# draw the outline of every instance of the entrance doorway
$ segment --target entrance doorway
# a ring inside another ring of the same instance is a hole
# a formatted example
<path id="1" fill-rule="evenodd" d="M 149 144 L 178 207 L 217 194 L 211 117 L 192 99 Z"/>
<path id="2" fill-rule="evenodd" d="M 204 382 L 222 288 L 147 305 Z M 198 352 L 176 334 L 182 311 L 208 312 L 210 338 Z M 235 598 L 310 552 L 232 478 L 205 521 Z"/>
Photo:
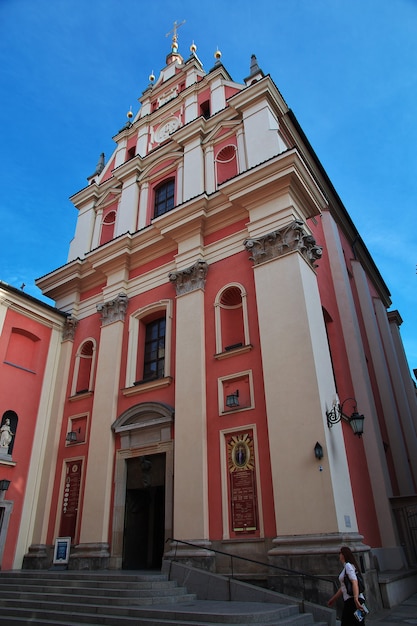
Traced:
<path id="1" fill-rule="evenodd" d="M 124 525 L 122 569 L 161 569 L 165 535 L 165 475 L 166 457 L 165 452 L 126 459 L 126 491 Z"/>

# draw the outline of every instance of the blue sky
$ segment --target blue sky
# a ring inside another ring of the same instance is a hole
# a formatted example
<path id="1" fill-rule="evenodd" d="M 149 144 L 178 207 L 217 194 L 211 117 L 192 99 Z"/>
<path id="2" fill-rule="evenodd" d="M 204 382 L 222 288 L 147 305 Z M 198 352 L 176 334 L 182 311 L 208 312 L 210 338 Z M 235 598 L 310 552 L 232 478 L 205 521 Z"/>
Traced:
<path id="1" fill-rule="evenodd" d="M 86 178 L 94 171 L 101 151 L 109 157 L 115 146 L 112 138 L 125 123 L 130 105 L 134 113 L 152 70 L 157 76 L 171 47 L 168 33 L 175 21 L 186 21 L 179 30 L 179 51 L 187 59 L 192 41 L 197 44 L 197 54 L 208 72 L 213 66 L 215 49 L 222 51 L 222 61 L 234 80 L 241 83 L 249 73 L 250 54 L 255 54 L 264 73 L 270 74 L 300 123 L 370 251 L 392 295 L 393 309 L 398 309 L 404 321 L 401 330 L 410 368 L 417 368 L 417 295 L 415 218 L 417 201 L 417 0 L 212 0 L 208 3 L 162 0 L 13 0 L 0 0 L 0 157 L 2 176 L 0 211 L 3 235 L 0 251 L 0 279 L 18 288 L 24 283 L 27 294 L 42 297 L 33 280 L 64 264 L 75 228 L 76 212 L 68 198 L 87 184 Z"/>

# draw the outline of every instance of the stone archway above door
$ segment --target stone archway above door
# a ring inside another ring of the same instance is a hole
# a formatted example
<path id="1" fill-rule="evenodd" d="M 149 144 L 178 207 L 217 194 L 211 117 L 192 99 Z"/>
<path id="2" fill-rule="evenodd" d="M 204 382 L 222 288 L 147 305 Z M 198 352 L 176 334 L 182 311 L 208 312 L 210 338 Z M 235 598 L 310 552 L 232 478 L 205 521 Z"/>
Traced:
<path id="1" fill-rule="evenodd" d="M 112 425 L 112 430 L 120 436 L 121 450 L 128 450 L 142 445 L 171 440 L 172 436 L 172 426 L 174 419 L 174 409 L 169 405 L 163 403 L 153 402 L 146 402 L 132 406 L 122 414 L 119 417 Z"/>

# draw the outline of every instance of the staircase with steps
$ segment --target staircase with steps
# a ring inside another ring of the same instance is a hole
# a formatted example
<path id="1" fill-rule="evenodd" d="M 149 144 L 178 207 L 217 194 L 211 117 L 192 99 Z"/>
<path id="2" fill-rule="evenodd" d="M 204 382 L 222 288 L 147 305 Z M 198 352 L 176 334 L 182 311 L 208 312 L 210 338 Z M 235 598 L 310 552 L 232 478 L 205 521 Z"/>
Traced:
<path id="1" fill-rule="evenodd" d="M 155 626 L 159 625 L 192 626 L 205 626 L 238 624 L 242 626 L 254 625 L 259 626 L 314 626 L 313 615 L 299 612 L 298 606 L 255 602 L 233 602 L 201 600 L 160 573 L 136 573 L 100 571 L 96 572 L 28 570 L 0 572 L 0 624 L 11 626 L 36 625 L 49 626 L 125 626 Z"/>

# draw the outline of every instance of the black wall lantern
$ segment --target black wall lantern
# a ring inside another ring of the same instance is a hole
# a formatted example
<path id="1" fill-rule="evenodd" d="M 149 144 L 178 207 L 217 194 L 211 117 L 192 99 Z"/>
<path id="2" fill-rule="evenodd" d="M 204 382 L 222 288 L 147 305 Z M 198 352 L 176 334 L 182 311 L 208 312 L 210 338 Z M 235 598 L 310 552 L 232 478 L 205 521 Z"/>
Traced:
<path id="1" fill-rule="evenodd" d="M 323 457 L 323 448 L 319 442 L 316 442 L 314 449 L 314 452 L 316 459 L 321 460 Z"/>
<path id="2" fill-rule="evenodd" d="M 0 482 L 0 492 L 4 492 L 8 490 L 11 481 L 6 479 L 1 479 Z"/>
<path id="3" fill-rule="evenodd" d="M 355 435 L 361 438 L 364 428 L 364 421 L 365 417 L 357 412 L 357 404 L 355 398 L 347 398 L 341 405 L 336 403 L 331 410 L 326 412 L 327 420 L 327 424 L 329 428 L 340 421 L 343 420 L 349 423 Z M 346 402 L 351 401 L 354 403 L 354 408 L 353 413 L 349 416 L 343 412 L 343 408 Z"/>
<path id="4" fill-rule="evenodd" d="M 227 395 L 226 398 L 226 406 L 230 408 L 231 408 L 239 406 L 239 390 L 235 390 L 237 391 L 233 394 Z"/>

